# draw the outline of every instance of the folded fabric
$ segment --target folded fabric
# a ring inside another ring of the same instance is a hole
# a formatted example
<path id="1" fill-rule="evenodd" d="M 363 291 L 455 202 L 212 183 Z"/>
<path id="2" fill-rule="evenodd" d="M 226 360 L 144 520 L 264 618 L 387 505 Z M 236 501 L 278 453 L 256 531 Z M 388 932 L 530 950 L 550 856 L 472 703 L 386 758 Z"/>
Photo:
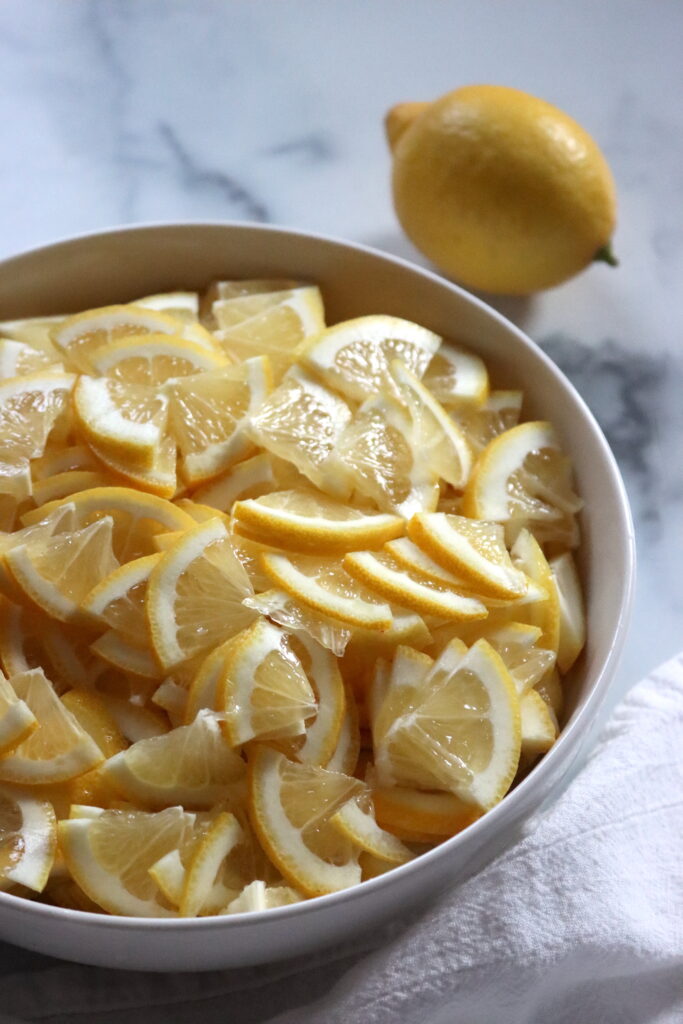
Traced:
<path id="1" fill-rule="evenodd" d="M 409 922 L 399 921 L 372 938 L 292 962 L 241 970 L 167 976 L 115 972 L 66 964 L 4 946 L 0 981 L 0 1022 L 40 1020 L 58 1024 L 79 1020 L 102 1024 L 160 1024 L 166 1022 L 305 1024 L 499 1024 L 672 1024 L 683 1021 L 683 654 L 657 670 L 629 693 L 599 737 L 588 763 L 530 835 L 427 912 Z"/>

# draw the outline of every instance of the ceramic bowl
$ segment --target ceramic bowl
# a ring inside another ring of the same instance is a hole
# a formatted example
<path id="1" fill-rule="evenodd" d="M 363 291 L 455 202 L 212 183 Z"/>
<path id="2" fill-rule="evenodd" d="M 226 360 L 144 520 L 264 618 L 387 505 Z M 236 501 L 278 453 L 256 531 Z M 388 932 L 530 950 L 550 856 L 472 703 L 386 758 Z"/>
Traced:
<path id="1" fill-rule="evenodd" d="M 140 920 L 69 911 L 0 893 L 0 938 L 42 953 L 102 966 L 163 971 L 202 970 L 270 962 L 319 949 L 377 927 L 396 914 L 412 911 L 469 876 L 531 828 L 546 805 L 560 793 L 580 755 L 614 673 L 623 646 L 632 598 L 634 567 L 633 528 L 623 484 L 612 454 L 592 414 L 563 374 L 519 329 L 474 297 L 432 273 L 359 245 L 291 230 L 239 224 L 189 223 L 125 228 L 73 238 L 29 251 L 0 263 L 0 320 L 75 311 L 173 289 L 202 289 L 215 278 L 284 277 L 309 280 L 322 286 L 328 322 L 378 312 L 402 316 L 468 345 L 483 357 L 496 384 L 525 390 L 524 418 L 551 418 L 574 464 L 578 491 L 584 500 L 580 562 L 587 603 L 588 643 L 569 686 L 565 723 L 556 745 L 503 801 L 470 828 L 410 863 L 355 888 L 293 906 L 232 917 L 185 920 Z"/>

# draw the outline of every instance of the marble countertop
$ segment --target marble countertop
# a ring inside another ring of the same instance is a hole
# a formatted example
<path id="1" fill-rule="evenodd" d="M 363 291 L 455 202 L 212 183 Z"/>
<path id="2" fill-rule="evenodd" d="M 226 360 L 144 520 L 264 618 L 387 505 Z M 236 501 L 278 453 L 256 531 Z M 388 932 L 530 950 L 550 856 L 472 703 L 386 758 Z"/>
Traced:
<path id="1" fill-rule="evenodd" d="M 683 267 L 683 136 L 681 125 L 683 6 L 676 0 L 647 5 L 634 0 L 545 0 L 417 0 L 399 3 L 394 0 L 186 0 L 4 0 L 0 8 L 0 115 L 3 143 L 0 155 L 0 256 L 70 234 L 129 222 L 199 219 L 235 219 L 277 223 L 346 237 L 425 263 L 400 232 L 389 198 L 389 159 L 381 122 L 387 107 L 400 100 L 433 98 L 460 84 L 476 81 L 506 83 L 542 96 L 574 115 L 600 142 L 615 173 L 619 191 L 618 270 L 599 265 L 550 293 L 524 300 L 494 300 L 494 304 L 530 334 L 570 376 L 601 422 L 619 460 L 632 502 L 639 548 L 639 579 L 635 615 L 613 702 L 647 670 L 683 646 L 683 546 L 681 542 L 683 387 L 681 282 Z"/>

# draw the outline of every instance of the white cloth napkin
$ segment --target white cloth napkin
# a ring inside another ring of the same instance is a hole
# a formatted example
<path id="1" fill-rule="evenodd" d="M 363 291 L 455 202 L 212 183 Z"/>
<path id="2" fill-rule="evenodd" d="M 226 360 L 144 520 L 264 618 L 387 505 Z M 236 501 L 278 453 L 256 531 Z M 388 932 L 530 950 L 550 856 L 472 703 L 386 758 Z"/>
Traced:
<path id="1" fill-rule="evenodd" d="M 530 835 L 424 915 L 394 925 L 369 940 L 289 963 L 249 969 L 169 976 L 117 972 L 63 963 L 4 946 L 0 948 L 0 1021 L 105 1024 L 254 1024 L 267 1021 L 273 1024 L 496 1024 L 668 1024 L 683 1022 L 683 654 L 657 670 L 629 693 L 602 733 L 586 766 Z"/>

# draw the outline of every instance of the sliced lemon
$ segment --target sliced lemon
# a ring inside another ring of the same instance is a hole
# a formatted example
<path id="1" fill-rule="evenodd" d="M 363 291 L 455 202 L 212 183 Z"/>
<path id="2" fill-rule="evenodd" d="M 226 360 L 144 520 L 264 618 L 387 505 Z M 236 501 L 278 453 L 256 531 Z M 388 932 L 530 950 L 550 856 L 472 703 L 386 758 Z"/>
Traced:
<path id="1" fill-rule="evenodd" d="M 258 744 L 249 759 L 249 806 L 251 820 L 264 850 L 287 881 L 308 896 L 315 896 L 336 891 L 358 883 L 361 877 L 357 848 L 330 823 L 330 819 L 340 806 L 362 790 L 362 783 L 345 775 L 304 764 L 293 763 L 276 751 Z"/>
<path id="2" fill-rule="evenodd" d="M 64 368 L 59 364 L 55 353 L 53 358 L 49 355 L 36 349 L 25 343 L 0 337 L 0 380 L 33 373 L 50 367 L 54 370 L 61 370 Z"/>
<path id="3" fill-rule="evenodd" d="M 431 359 L 422 379 L 424 385 L 435 399 L 443 406 L 461 408 L 481 407 L 489 396 L 489 380 L 485 363 L 481 358 L 468 350 L 452 343 L 442 343 Z"/>
<path id="4" fill-rule="evenodd" d="M 40 627 L 36 621 L 38 613 L 28 607 L 18 605 L 0 596 L 0 662 L 5 673 L 10 676 L 39 666 L 44 655 L 44 649 L 39 637 Z"/>
<path id="5" fill-rule="evenodd" d="M 337 656 L 342 657 L 351 636 L 351 627 L 317 612 L 310 607 L 302 604 L 285 591 L 274 587 L 257 594 L 253 597 L 245 599 L 245 605 L 298 635 L 306 635 Z M 266 585 L 270 582 L 264 574 L 260 573 L 266 580 Z M 254 579 L 250 572 L 250 579 Z"/>
<path id="6" fill-rule="evenodd" d="M 432 636 L 421 616 L 413 612 L 408 612 L 401 608 L 392 607 L 392 623 L 388 630 L 382 632 L 355 629 L 349 641 L 340 663 L 340 669 L 345 680 L 352 688 L 358 700 L 364 700 L 376 664 L 379 659 L 393 656 L 395 650 L 400 644 L 422 650 L 431 644 Z"/>
<path id="7" fill-rule="evenodd" d="M 199 308 L 199 296 L 196 292 L 186 291 L 178 291 L 167 293 L 159 293 L 135 299 L 136 306 L 163 312 L 177 319 L 194 323 L 198 320 Z"/>
<path id="8" fill-rule="evenodd" d="M 48 481 L 53 477 L 71 471 L 97 471 L 101 469 L 98 462 L 87 445 L 68 445 L 54 450 L 49 450 L 46 454 L 31 461 L 31 472 L 34 483 Z"/>
<path id="9" fill-rule="evenodd" d="M 98 619 L 107 626 L 132 640 L 144 639 L 146 635 L 145 600 L 149 576 L 161 559 L 161 553 L 155 553 L 128 562 L 114 570 L 89 591 L 81 606 L 90 615 Z"/>
<path id="10" fill-rule="evenodd" d="M 302 298 L 308 301 L 311 311 L 307 334 L 313 329 L 317 331 L 324 327 L 324 313 L 321 294 L 317 286 L 298 284 L 291 282 L 282 282 L 283 287 L 269 288 L 255 292 L 236 294 L 219 294 L 220 285 L 213 287 L 211 309 L 218 329 L 227 330 L 293 298 Z M 261 282 L 264 286 L 270 282 Z"/>
<path id="11" fill-rule="evenodd" d="M 250 432 L 255 442 L 277 456 L 290 462 L 319 489 L 343 500 L 349 496 L 351 489 L 348 473 L 336 454 L 335 447 L 343 429 L 351 419 L 350 409 L 343 400 L 297 366 L 289 370 L 279 385 L 251 418 Z"/>
<path id="12" fill-rule="evenodd" d="M 108 664 L 125 672 L 131 673 L 144 679 L 159 680 L 162 675 L 159 665 L 149 648 L 145 645 L 144 636 L 140 638 L 142 645 L 133 643 L 114 630 L 109 630 L 91 644 L 91 651 Z"/>
<path id="13" fill-rule="evenodd" d="M 180 915 L 184 917 L 195 917 L 200 913 L 211 891 L 223 862 L 243 837 L 242 830 L 236 818 L 232 813 L 225 811 L 217 816 L 205 836 L 198 842 L 188 867 L 179 905 Z"/>
<path id="14" fill-rule="evenodd" d="M 216 334 L 224 349 L 233 359 L 240 360 L 265 353 L 271 360 L 275 371 L 279 376 L 295 360 L 299 344 L 307 337 L 318 334 L 325 326 L 323 306 L 319 288 L 312 286 L 297 289 L 281 301 L 267 306 L 264 295 L 250 297 L 250 301 L 256 306 L 256 298 L 264 303 L 264 308 L 234 325 L 229 323 L 231 313 L 235 314 L 235 307 L 221 301 L 215 302 L 212 307 L 213 313 L 220 327 Z M 232 300 L 241 304 L 246 305 L 246 300 Z"/>
<path id="15" fill-rule="evenodd" d="M 372 798 L 377 822 L 386 830 L 399 837 L 409 840 L 417 835 L 433 842 L 436 838 L 453 836 L 474 822 L 482 813 L 470 804 L 450 793 L 442 792 L 427 792 L 405 787 L 394 786 L 388 787 L 372 786 Z"/>
<path id="16" fill-rule="evenodd" d="M 10 683 L 17 697 L 24 701 L 37 720 L 38 726 L 20 745 L 0 759 L 0 780 L 22 784 L 58 783 L 71 779 L 91 769 L 102 761 L 103 756 L 99 748 L 59 699 L 41 669 L 35 669 L 12 676 Z"/>
<path id="17" fill-rule="evenodd" d="M 522 697 L 520 704 L 521 718 L 521 753 L 524 758 L 534 758 L 548 751 L 552 746 L 557 738 L 559 732 L 556 718 L 551 708 L 535 690 L 531 690 Z"/>
<path id="18" fill-rule="evenodd" d="M 38 722 L 35 716 L 26 703 L 18 698 L 14 689 L 0 672 L 0 758 L 16 748 L 38 728 Z"/>
<path id="19" fill-rule="evenodd" d="M 247 279 L 221 280 L 213 282 L 206 292 L 205 299 L 209 305 L 215 301 L 225 300 L 290 290 L 302 286 L 302 282 L 291 279 L 281 279 L 249 278 Z"/>
<path id="20" fill-rule="evenodd" d="M 392 385 L 389 369 L 392 359 L 400 359 L 409 370 L 421 378 L 441 342 L 440 336 L 412 322 L 395 317 L 380 315 L 372 315 L 349 320 L 328 328 L 306 346 L 301 356 L 302 363 L 316 373 L 327 383 L 355 401 L 363 401 L 369 395 L 384 391 L 391 391 Z"/>
<path id="21" fill-rule="evenodd" d="M 457 408 L 451 406 L 450 411 L 454 419 L 458 422 L 474 452 L 479 453 L 498 435 L 516 426 L 519 422 L 523 400 L 523 393 L 518 390 L 496 390 L 491 392 L 480 407 L 461 406 Z"/>
<path id="22" fill-rule="evenodd" d="M 121 563 L 155 552 L 153 540 L 157 534 L 188 529 L 195 525 L 194 520 L 175 505 L 159 497 L 126 487 L 102 487 L 74 494 L 69 500 L 51 503 L 26 515 L 24 519 L 28 525 L 37 523 L 64 509 L 72 509 L 78 525 L 83 527 L 105 516 L 111 517 L 114 523 L 113 542 L 115 555 Z"/>
<path id="23" fill-rule="evenodd" d="M 244 776 L 244 763 L 227 743 L 215 718 L 210 712 L 200 712 L 191 724 L 174 729 L 164 735 L 141 740 L 108 760 L 101 768 L 102 777 L 126 798 L 139 806 L 161 808 L 179 804 L 187 808 L 210 808 L 224 797 L 228 786 Z"/>
<path id="24" fill-rule="evenodd" d="M 537 540 L 528 530 L 522 529 L 519 534 L 511 550 L 512 562 L 542 589 L 543 599 L 523 605 L 523 621 L 539 627 L 543 632 L 538 644 L 557 654 L 560 640 L 561 618 L 559 597 L 550 567 Z"/>
<path id="25" fill-rule="evenodd" d="M 435 474 L 453 487 L 461 489 L 467 481 L 472 467 L 472 452 L 464 433 L 448 414 L 445 409 L 415 375 L 409 371 L 399 359 L 391 363 L 390 372 L 400 397 L 409 411 L 413 426 L 414 444 L 423 460 L 427 462 Z"/>
<path id="26" fill-rule="evenodd" d="M 65 434 L 69 427 L 70 397 L 75 381 L 74 375 L 69 373 L 40 371 L 0 382 L 0 460 L 3 464 L 0 485 L 3 493 L 14 493 L 18 499 L 27 495 L 22 491 L 17 491 L 12 476 L 23 472 L 27 459 L 32 459 L 43 455 L 47 441 L 60 433 Z M 5 476 L 9 476 L 9 483 L 2 483 Z"/>
<path id="27" fill-rule="evenodd" d="M 111 914 L 122 914 L 140 917 L 174 917 L 177 913 L 167 905 L 148 869 L 166 854 L 179 847 L 191 832 L 195 816 L 185 812 L 178 806 L 156 813 L 148 813 L 137 810 L 107 810 L 93 818 L 80 818 L 60 822 L 58 827 L 59 843 L 72 877 L 89 898 Z"/>
<path id="28" fill-rule="evenodd" d="M 552 424 L 542 421 L 534 421 L 520 424 L 495 438 L 482 453 L 467 484 L 463 502 L 463 513 L 474 518 L 491 520 L 505 524 L 509 541 L 513 541 L 520 529 L 528 527 L 541 543 L 554 543 L 573 548 L 578 542 L 578 528 L 575 517 L 583 504 L 573 491 L 571 462 L 563 452 Z"/>
<path id="29" fill-rule="evenodd" d="M 520 709 L 516 689 L 500 657 L 486 641 L 480 640 L 466 651 L 457 640 L 449 644 L 426 674 L 420 685 L 394 686 L 388 691 L 373 728 L 378 779 L 381 784 L 394 784 L 422 789 L 447 791 L 482 809 L 488 809 L 500 800 L 514 779 L 520 756 Z"/>
<path id="30" fill-rule="evenodd" d="M 140 741 L 167 734 L 170 730 L 170 724 L 167 715 L 160 710 L 149 706 L 142 706 L 138 698 L 128 699 L 100 690 L 99 693 L 116 725 L 127 741 L 132 744 Z"/>
<path id="31" fill-rule="evenodd" d="M 561 678 L 556 668 L 547 673 L 536 685 L 534 689 L 541 697 L 553 712 L 556 721 L 559 720 L 563 710 L 564 702 L 564 696 Z"/>
<path id="32" fill-rule="evenodd" d="M 110 757 L 126 748 L 128 743 L 101 696 L 91 690 L 73 689 L 64 694 L 61 699 L 63 704 L 97 745 L 105 757 Z M 115 794 L 102 779 L 101 766 L 97 766 L 89 771 L 69 781 L 67 788 L 68 792 L 68 800 L 71 805 L 96 805 L 104 808 L 110 805 Z"/>
<path id="33" fill-rule="evenodd" d="M 36 892 L 42 892 L 49 879 L 56 852 L 57 840 L 55 813 L 50 802 L 33 796 L 30 792 L 19 787 L 3 784 L 0 788 L 0 888 L 8 888 L 15 885 L 21 885 Z"/>
<path id="34" fill-rule="evenodd" d="M 574 664 L 585 644 L 586 636 L 586 619 L 581 586 L 577 570 L 572 556 L 568 551 L 551 559 L 549 564 L 559 603 L 559 643 L 557 655 L 558 668 L 565 674 Z"/>
<path id="35" fill-rule="evenodd" d="M 512 564 L 505 545 L 503 528 L 499 524 L 472 520 L 462 516 L 434 513 L 416 515 L 408 525 L 408 536 L 433 559 L 455 574 L 463 578 L 479 593 L 507 600 L 523 596 L 527 589 L 526 576 Z"/>
<path id="36" fill-rule="evenodd" d="M 216 476 L 254 451 L 254 446 L 247 434 L 248 419 L 261 405 L 270 390 L 272 377 L 268 359 L 260 356 L 239 365 L 179 379 L 169 386 L 172 403 L 172 428 L 178 444 L 181 471 L 188 484 L 195 485 Z"/>
<path id="37" fill-rule="evenodd" d="M 148 469 L 152 466 L 163 439 L 168 418 L 169 402 L 167 397 L 153 389 L 106 378 L 96 378 L 81 374 L 74 390 L 74 408 L 77 424 L 84 437 L 101 458 L 114 461 L 115 466 L 129 464 L 135 469 Z"/>
<path id="38" fill-rule="evenodd" d="M 113 523 L 111 517 L 105 517 L 84 528 L 12 548 L 5 556 L 6 563 L 16 583 L 27 597 L 49 615 L 61 621 L 87 625 L 89 620 L 80 607 L 81 602 L 97 581 L 114 569 L 117 564 L 112 548 Z"/>
<path id="39" fill-rule="evenodd" d="M 0 337 L 6 338 L 24 343 L 35 349 L 48 355 L 53 359 L 59 358 L 58 352 L 51 340 L 50 334 L 52 329 L 61 322 L 63 316 L 51 316 L 30 318 L 0 322 Z"/>
<path id="40" fill-rule="evenodd" d="M 301 902 L 304 897 L 298 890 L 286 885 L 274 885 L 270 886 L 258 879 L 245 886 L 241 893 L 220 912 L 230 914 L 260 911 Z"/>
<path id="41" fill-rule="evenodd" d="M 28 615 L 22 624 L 30 630 L 34 630 L 44 655 L 40 660 L 41 664 L 47 664 L 47 673 L 53 684 L 59 691 L 77 687 L 85 688 L 91 686 L 99 674 L 102 667 L 90 648 L 93 636 L 91 630 L 69 625 L 54 619 L 39 615 L 32 617 Z"/>
<path id="42" fill-rule="evenodd" d="M 396 399 L 389 395 L 379 395 L 365 401 L 356 412 L 352 420 L 337 441 L 337 456 L 351 474 L 353 484 L 358 492 L 373 501 L 383 511 L 397 513 L 406 518 L 417 512 L 435 510 L 439 496 L 438 475 L 419 451 L 418 438 L 409 415 Z"/>
<path id="43" fill-rule="evenodd" d="M 225 473 L 193 492 L 193 499 L 206 505 L 221 510 L 230 510 L 237 500 L 256 497 L 275 489 L 276 482 L 270 457 L 264 452 L 249 458 L 233 466 Z"/>
<path id="44" fill-rule="evenodd" d="M 413 859 L 414 855 L 403 843 L 392 834 L 379 826 L 372 811 L 363 809 L 357 799 L 351 799 L 341 806 L 330 819 L 331 824 L 336 828 L 356 846 L 377 858 L 393 865 L 405 863 Z"/>
<path id="45" fill-rule="evenodd" d="M 146 608 L 154 650 L 163 668 L 170 668 L 220 643 L 247 626 L 254 617 L 254 612 L 243 605 L 243 600 L 253 593 L 248 577 L 232 547 L 224 524 L 217 518 L 197 525 L 186 532 L 162 557 L 150 575 L 147 592 Z"/>
<path id="46" fill-rule="evenodd" d="M 327 766 L 338 750 L 346 720 L 348 700 L 336 657 L 314 639 L 304 633 L 299 633 L 290 639 L 290 643 L 313 689 L 316 703 L 314 718 L 306 723 L 306 731 L 302 742 L 295 740 L 288 744 L 288 752 L 296 760 L 316 766 Z"/>
<path id="47" fill-rule="evenodd" d="M 108 485 L 112 481 L 103 470 L 70 470 L 41 480 L 34 480 L 32 487 L 32 494 L 33 500 L 37 506 L 68 497 L 81 491 Z"/>
<path id="48" fill-rule="evenodd" d="M 271 493 L 260 498 L 237 502 L 232 510 L 238 529 L 246 531 L 248 535 L 264 543 L 297 551 L 313 551 L 319 554 L 330 554 L 368 547 L 375 547 L 403 533 L 404 521 L 398 516 L 380 513 L 366 514 L 314 491 L 291 490 Z"/>
<path id="49" fill-rule="evenodd" d="M 136 335 L 153 334 L 182 335 L 185 339 L 200 345 L 210 351 L 216 351 L 218 346 L 210 334 L 197 323 L 181 324 L 178 319 L 165 313 L 131 304 L 112 306 L 86 311 L 64 319 L 51 330 L 52 341 L 64 355 L 70 365 L 80 372 L 90 373 L 92 369 L 90 358 L 93 352 L 105 345 Z"/>
<path id="50" fill-rule="evenodd" d="M 336 746 L 331 756 L 324 766 L 326 770 L 340 772 L 348 776 L 356 775 L 361 747 L 360 717 L 353 691 L 347 686 L 345 690 L 345 706 Z"/>
<path id="51" fill-rule="evenodd" d="M 255 738 L 263 740 L 301 735 L 305 732 L 306 721 L 316 716 L 317 704 L 314 692 L 299 659 L 291 648 L 288 636 L 283 630 L 261 617 L 243 632 L 232 647 L 224 667 L 224 673 L 216 708 L 224 711 L 226 732 L 232 745 L 238 746 Z"/>
<path id="52" fill-rule="evenodd" d="M 472 586 L 463 575 L 451 572 L 432 558 L 408 537 L 401 537 L 386 544 L 384 549 L 397 562 L 419 578 L 432 584 L 446 585 L 452 588 L 466 593 L 472 590 Z"/>
<path id="53" fill-rule="evenodd" d="M 383 552 L 358 551 L 347 554 L 343 560 L 343 567 L 351 576 L 382 597 L 419 613 L 460 620 L 485 618 L 488 614 L 486 606 L 480 601 L 457 592 L 447 585 L 435 582 L 424 582 L 419 575 L 395 560 L 390 554 Z"/>
<path id="54" fill-rule="evenodd" d="M 392 617 L 391 608 L 385 603 L 365 599 L 362 587 L 346 573 L 338 562 L 304 555 L 291 557 L 279 554 L 264 554 L 261 559 L 264 570 L 275 583 L 296 600 L 317 612 L 348 625 L 369 629 L 387 630 L 391 625 Z"/>
<path id="55" fill-rule="evenodd" d="M 226 365 L 229 361 L 221 352 L 215 352 L 181 337 L 164 334 L 147 334 L 102 346 L 91 354 L 90 361 L 94 371 L 123 383 L 156 387 L 176 378 L 218 369 Z"/>
<path id="56" fill-rule="evenodd" d="M 204 657 L 190 684 L 185 711 L 184 724 L 191 724 L 202 709 L 217 710 L 217 703 L 226 663 L 230 651 L 241 635 L 239 632 L 235 637 L 229 639 L 217 647 Z"/>

